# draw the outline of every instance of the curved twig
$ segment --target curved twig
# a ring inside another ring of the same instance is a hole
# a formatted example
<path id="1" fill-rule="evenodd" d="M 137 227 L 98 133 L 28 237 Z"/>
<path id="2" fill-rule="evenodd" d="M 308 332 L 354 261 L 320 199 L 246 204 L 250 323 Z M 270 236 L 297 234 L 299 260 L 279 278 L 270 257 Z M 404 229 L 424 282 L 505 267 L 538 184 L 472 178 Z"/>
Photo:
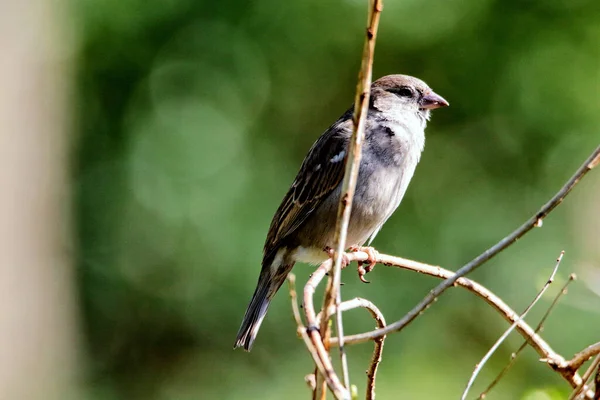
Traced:
<path id="1" fill-rule="evenodd" d="M 517 351 L 512 354 L 509 362 L 503 369 L 481 394 L 479 395 L 478 400 L 483 400 L 491 390 L 502 378 L 515 363 L 520 353 L 524 350 L 528 343 L 527 341 L 524 341 Z M 567 294 L 567 286 L 576 279 L 576 274 L 570 274 L 569 278 L 554 299 L 540 320 L 534 331 L 536 333 L 540 332 L 543 328 L 543 325 L 551 312 L 563 295 Z"/>
<path id="2" fill-rule="evenodd" d="M 400 320 L 383 328 L 379 328 L 374 331 L 340 338 L 342 343 L 355 343 L 373 340 L 402 329 L 430 306 L 435 299 L 448 288 L 456 284 L 470 289 L 499 311 L 510 323 L 517 323 L 516 328 L 542 357 L 547 364 L 557 371 L 574 387 L 578 387 L 582 381 L 577 372 L 572 369 L 576 363 L 567 364 L 562 356 L 553 351 L 549 345 L 533 331 L 531 327 L 519 319 L 517 314 L 489 290 L 462 276 L 475 269 L 509 246 L 536 226 L 541 226 L 542 221 L 555 207 L 559 205 L 573 188 L 589 171 L 600 163 L 600 146 L 598 146 L 590 156 L 562 188 L 532 217 L 509 235 L 454 273 L 441 268 L 396 257 L 381 255 L 377 256 L 377 262 L 409 269 L 446 279 L 427 295 L 422 301 Z M 325 372 L 327 384 L 337 397 L 348 398 L 349 392 L 341 383 L 333 370 L 326 348 L 329 344 L 324 342 L 316 324 L 316 315 L 314 310 L 313 297 L 315 289 L 332 266 L 331 260 L 327 260 L 315 272 L 304 289 L 304 301 L 307 324 L 306 331 L 316 352 L 315 362 L 319 359 Z M 363 252 L 349 254 L 348 260 L 365 261 L 370 257 Z M 317 392 L 319 389 L 319 376 L 317 376 Z M 325 329 L 326 337 L 329 329 Z"/>
<path id="3" fill-rule="evenodd" d="M 382 354 L 385 336 L 375 340 L 374 350 L 370 365 L 367 371 L 367 379 L 366 400 L 374 400 L 376 395 L 375 390 L 376 374 L 380 363 L 382 359 Z M 384 317 L 380 310 L 369 301 L 362 299 L 363 301 L 360 306 L 368 309 L 371 314 L 376 321 L 378 328 L 384 328 L 386 325 Z"/>
<path id="4" fill-rule="evenodd" d="M 507 305 L 503 300 L 488 289 L 476 282 L 467 278 L 460 278 L 456 283 L 456 285 L 464 288 L 481 298 L 492 307 L 508 322 L 513 323 L 518 322 L 516 329 L 538 353 L 540 356 L 554 360 L 560 365 L 564 365 L 564 359 L 550 347 L 550 345 L 537 335 L 529 325 L 523 321 L 519 321 L 518 314 Z M 415 261 L 393 256 L 383 254 L 379 254 L 375 261 L 385 265 L 404 269 L 443 279 L 453 276 L 453 272 L 441 267 L 422 263 Z M 374 333 L 379 332 L 379 330 L 344 337 L 347 344 L 353 344 L 365 342 L 377 337 Z M 368 258 L 368 254 L 363 252 L 357 252 L 353 253 L 347 253 L 349 261 L 366 261 Z"/>
<path id="5" fill-rule="evenodd" d="M 518 320 L 514 322 L 508 330 L 506 330 L 490 349 L 476 366 L 472 374 L 462 395 L 461 400 L 465 400 L 469 391 L 477 376 L 491 356 L 515 328 L 518 322 L 521 322 L 533 307 L 539 300 L 553 281 L 564 255 L 564 251 L 562 251 L 556 261 L 556 263 L 550 277 L 529 305 L 518 318 Z"/>
<path id="6" fill-rule="evenodd" d="M 513 310 L 500 298 L 488 289 L 478 283 L 467 278 L 461 277 L 456 281 L 456 285 L 464 288 L 481 298 L 492 307 L 509 323 L 517 323 L 515 328 L 527 342 L 540 356 L 542 361 L 556 371 L 575 389 L 581 382 L 581 378 L 577 372 L 567 368 L 567 363 L 563 357 L 552 349 L 550 345 L 542 338 L 524 321 L 520 320 L 518 314 Z M 421 273 L 443 279 L 453 276 L 453 272 L 440 267 L 426 264 L 410 260 L 383 254 L 379 254 L 375 261 L 382 264 Z M 378 337 L 375 333 L 382 330 L 378 329 L 370 332 L 346 336 L 345 343 L 350 344 L 362 343 Z M 368 261 L 369 255 L 364 252 L 347 253 L 348 261 Z M 330 345 L 336 345 L 338 341 L 332 340 Z"/>
<path id="7" fill-rule="evenodd" d="M 367 379 L 366 400 L 374 400 L 376 396 L 375 391 L 376 374 L 380 363 L 382 359 L 382 354 L 385 337 L 383 337 L 375 340 L 374 352 L 367 372 Z M 343 312 L 357 308 L 365 308 L 375 320 L 378 328 L 382 328 L 386 326 L 385 319 L 381 312 L 371 301 L 359 297 L 346 301 L 340 304 L 339 310 Z M 318 321 L 321 317 L 321 312 L 316 316 Z M 328 314 L 331 315 L 336 311 L 330 310 Z M 337 343 L 337 340 L 333 339 Z"/>
<path id="8" fill-rule="evenodd" d="M 298 307 L 297 298 L 295 287 L 295 275 L 291 272 L 288 277 L 290 297 L 292 302 L 293 313 L 297 324 L 297 331 L 304 341 L 313 359 L 318 370 L 337 399 L 350 399 L 349 391 L 344 388 L 336 375 L 328 355 L 324 348 L 317 329 L 312 329 L 310 323 L 306 328 L 302 323 Z"/>
<path id="9" fill-rule="evenodd" d="M 462 277 L 471 272 L 496 255 L 514 243 L 532 229 L 541 226 L 544 218 L 561 203 L 570 192 L 588 172 L 600 163 L 600 144 L 560 190 L 537 212 L 527 221 L 509 235 L 465 265 L 432 290 L 428 295 L 401 319 L 387 326 L 386 328 L 371 332 L 369 339 L 374 339 L 377 337 L 401 330 L 429 307 L 439 295 L 452 286 Z"/>

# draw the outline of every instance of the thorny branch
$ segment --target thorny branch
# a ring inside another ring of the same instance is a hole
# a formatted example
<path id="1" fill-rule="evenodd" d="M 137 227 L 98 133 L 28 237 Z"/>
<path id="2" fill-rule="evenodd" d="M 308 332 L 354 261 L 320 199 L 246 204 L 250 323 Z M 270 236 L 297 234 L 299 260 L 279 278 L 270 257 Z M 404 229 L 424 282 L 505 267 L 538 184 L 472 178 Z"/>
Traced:
<path id="1" fill-rule="evenodd" d="M 336 224 L 335 237 L 336 248 L 334 253 L 335 265 L 326 290 L 324 302 L 324 309 L 328 310 L 333 304 L 339 308 L 341 301 L 341 292 L 340 288 L 341 280 L 342 257 L 346 247 L 346 239 L 361 157 L 361 150 L 364 137 L 369 102 L 374 52 L 380 16 L 383 6 L 382 0 L 371 0 L 369 5 L 367 30 L 356 92 L 353 120 L 353 132 L 350 140 L 348 153 L 342 185 L 341 195 Z M 343 343 L 344 335 L 343 331 L 342 312 L 337 308 L 335 320 L 345 389 L 350 390 L 350 382 L 346 356 Z M 326 340 L 330 337 L 328 319 L 324 319 L 321 325 L 321 329 Z"/>

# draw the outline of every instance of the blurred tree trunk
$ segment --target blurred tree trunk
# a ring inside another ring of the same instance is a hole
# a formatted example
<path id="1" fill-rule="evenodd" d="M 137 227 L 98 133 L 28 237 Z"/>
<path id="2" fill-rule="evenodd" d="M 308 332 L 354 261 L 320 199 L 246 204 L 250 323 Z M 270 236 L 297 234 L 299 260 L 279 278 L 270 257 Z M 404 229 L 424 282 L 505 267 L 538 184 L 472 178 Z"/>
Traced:
<path id="1" fill-rule="evenodd" d="M 71 254 L 68 179 L 68 123 L 67 108 L 69 67 L 64 25 L 67 18 L 67 4 L 59 1 L 4 0 L 0 4 L 0 284 L 0 399 L 66 399 L 74 396 L 76 351 L 78 347 Z"/>

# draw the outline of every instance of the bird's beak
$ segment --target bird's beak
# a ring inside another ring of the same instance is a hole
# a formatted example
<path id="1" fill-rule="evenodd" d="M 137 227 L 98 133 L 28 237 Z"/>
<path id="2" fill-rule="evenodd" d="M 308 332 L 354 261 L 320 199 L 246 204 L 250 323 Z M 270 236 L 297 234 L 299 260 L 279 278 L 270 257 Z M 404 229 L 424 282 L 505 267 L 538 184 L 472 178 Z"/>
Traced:
<path id="1" fill-rule="evenodd" d="M 420 103 L 421 108 L 430 110 L 449 106 L 449 103 L 445 99 L 433 92 L 430 92 L 421 98 Z"/>

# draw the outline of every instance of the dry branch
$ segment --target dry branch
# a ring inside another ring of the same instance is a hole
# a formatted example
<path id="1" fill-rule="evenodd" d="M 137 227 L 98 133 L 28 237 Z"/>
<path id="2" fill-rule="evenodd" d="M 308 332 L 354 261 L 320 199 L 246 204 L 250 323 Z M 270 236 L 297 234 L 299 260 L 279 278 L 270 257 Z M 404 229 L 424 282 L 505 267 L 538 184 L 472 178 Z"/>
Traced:
<path id="1" fill-rule="evenodd" d="M 600 354 L 600 342 L 598 342 L 589 346 L 580 352 L 574 355 L 574 356 L 571 360 L 567 362 L 564 368 L 569 370 L 576 371 L 587 361 L 594 356 Z"/>
<path id="2" fill-rule="evenodd" d="M 536 226 L 541 226 L 541 223 L 546 216 L 559 205 L 570 192 L 590 170 L 600 163 L 600 146 L 598 146 L 561 189 L 537 212 L 527 221 L 509 235 L 465 265 L 454 274 L 446 279 L 429 293 L 429 294 L 401 319 L 389 325 L 385 328 L 371 332 L 365 340 L 370 339 L 371 340 L 384 335 L 401 330 L 414 320 L 417 316 L 424 312 L 435 300 L 440 295 L 450 287 L 454 285 L 460 278 L 471 272 L 514 243 Z"/>
<path id="3" fill-rule="evenodd" d="M 477 400 L 483 400 L 486 396 L 491 390 L 510 369 L 516 361 L 520 353 L 524 350 L 528 343 L 527 341 L 524 341 L 517 351 L 512 354 L 509 362 L 497 376 L 479 396 Z M 548 308 L 535 329 L 536 334 L 543 329 L 543 325 L 546 320 L 551 312 L 558 302 L 561 297 L 567 293 L 567 289 L 568 285 L 576 279 L 576 274 L 570 274 L 569 278 L 554 299 Z"/>
<path id="4" fill-rule="evenodd" d="M 375 391 L 376 374 L 382 358 L 382 354 L 385 337 L 375 339 L 374 351 L 369 368 L 366 372 L 367 374 L 367 379 L 366 400 L 374 400 L 376 396 Z M 385 319 L 380 310 L 370 301 L 359 297 L 341 303 L 338 309 L 343 312 L 358 308 L 365 308 L 375 320 L 378 328 L 382 328 L 386 326 Z M 321 314 L 320 312 L 317 316 L 317 320 L 320 320 Z M 335 310 L 330 310 L 329 315 L 332 315 Z"/>
<path id="5" fill-rule="evenodd" d="M 600 400 L 600 366 L 599 366 L 596 373 L 594 381 L 595 385 L 595 391 L 593 399 L 596 400 Z"/>
<path id="6" fill-rule="evenodd" d="M 507 320 L 516 325 L 516 329 L 538 353 L 547 364 L 555 370 L 575 388 L 583 382 L 577 371 L 581 364 L 594 355 L 600 353 L 600 344 L 590 346 L 568 362 L 553 350 L 542 338 L 499 298 L 487 289 L 463 276 L 511 245 L 535 226 L 541 226 L 541 222 L 568 194 L 587 172 L 600 163 L 600 145 L 569 180 L 537 213 L 511 234 L 464 266 L 456 274 L 438 267 L 400 258 L 377 254 L 376 262 L 416 271 L 446 279 L 402 319 L 388 326 L 357 335 L 345 336 L 329 340 L 328 318 L 322 318 L 319 330 L 317 315 L 314 308 L 313 296 L 317 286 L 332 268 L 332 260 L 330 259 L 321 264 L 305 285 L 303 300 L 307 326 L 305 330 L 299 329 L 308 347 L 317 367 L 315 391 L 313 398 L 322 398 L 325 392 L 319 380 L 324 378 L 329 388 L 338 399 L 347 399 L 351 396 L 347 386 L 343 386 L 333 369 L 329 355 L 329 344 L 357 343 L 381 338 L 390 333 L 400 330 L 431 305 L 436 298 L 450 286 L 457 285 L 465 287 L 475 293 L 501 313 Z M 356 252 L 346 255 L 348 261 L 366 261 L 373 257 L 364 252 Z M 331 278 L 325 294 L 331 298 L 325 301 L 322 309 L 329 310 L 335 297 L 331 295 L 331 288 L 334 282 Z M 341 315 L 340 302 L 337 302 L 336 314 Z M 336 257 L 345 257 L 339 251 Z M 588 392 L 585 397 L 592 398 Z"/>
<path id="7" fill-rule="evenodd" d="M 349 145 L 349 149 L 345 169 L 336 223 L 335 238 L 336 247 L 334 252 L 335 264 L 326 291 L 324 301 L 324 309 L 328 310 L 334 304 L 339 307 L 341 303 L 341 293 L 340 289 L 342 261 L 343 254 L 346 248 L 346 241 L 347 233 L 360 164 L 362 144 L 364 137 L 371 88 L 373 59 L 380 14 L 383 6 L 382 0 L 371 0 L 368 13 L 366 36 L 362 57 L 361 67 L 359 73 L 354 105 L 353 124 L 353 130 Z M 344 338 L 342 316 L 341 310 L 337 310 L 335 319 L 345 389 L 350 390 L 350 382 L 346 356 L 343 343 Z M 321 330 L 326 341 L 330 335 L 328 321 L 324 320 L 321 325 Z"/>
<path id="8" fill-rule="evenodd" d="M 427 309 L 449 287 L 456 285 L 465 287 L 484 299 L 510 321 L 550 366 L 561 374 L 575 388 L 586 384 L 577 373 L 584 356 L 598 354 L 595 347 L 568 362 L 556 352 L 512 310 L 500 299 L 484 287 L 463 277 L 511 245 L 535 227 L 540 227 L 544 218 L 563 201 L 577 183 L 592 169 L 600 163 L 600 145 L 567 182 L 538 212 L 517 229 L 454 273 L 444 269 L 395 257 L 378 255 L 377 262 L 409 269 L 445 279 L 400 320 L 370 332 L 349 336 L 344 335 L 340 290 L 342 262 L 346 245 L 346 237 L 359 167 L 371 85 L 373 56 L 379 18 L 382 8 L 382 0 L 371 0 L 369 4 L 368 26 L 357 87 L 353 120 L 353 132 L 350 142 L 336 224 L 336 247 L 332 257 L 336 263 L 332 270 L 332 259 L 321 264 L 306 284 L 303 297 L 306 327 L 302 324 L 296 302 L 296 294 L 291 277 L 290 288 L 299 333 L 303 338 L 316 365 L 313 399 L 325 399 L 324 380 L 337 399 L 350 399 L 350 381 L 344 344 L 363 342 L 369 340 L 382 341 L 387 334 L 401 330 Z M 314 308 L 313 296 L 317 286 L 328 271 L 332 271 L 324 296 L 323 310 L 335 310 L 337 339 L 330 338 L 329 315 L 319 321 Z M 339 379 L 332 366 L 329 352 L 331 343 L 339 345 L 344 384 Z M 366 261 L 370 256 L 362 252 L 357 252 L 349 255 L 348 260 Z M 370 367 L 376 371 L 381 355 L 381 349 L 376 347 L 376 355 Z M 374 397 L 374 372 L 373 383 L 368 390 Z"/>
<path id="9" fill-rule="evenodd" d="M 350 399 L 349 392 L 343 387 L 331 365 L 331 361 L 320 340 L 316 340 L 311 334 L 317 330 L 308 328 L 303 325 L 298 307 L 297 296 L 295 288 L 295 275 L 291 272 L 288 276 L 290 298 L 291 298 L 293 314 L 297 325 L 297 331 L 303 340 L 313 359 L 318 371 L 325 379 L 329 387 L 337 399 Z"/>
<path id="10" fill-rule="evenodd" d="M 590 392 L 580 398 L 585 398 L 586 395 L 591 398 L 592 394 L 591 392 L 587 390 L 586 383 L 591 377 L 593 373 L 600 365 L 600 355 L 597 355 L 592 363 L 583 375 L 581 384 L 577 386 L 570 396 L 568 400 L 573 400 L 579 398 L 581 391 Z"/>
<path id="11" fill-rule="evenodd" d="M 480 284 L 472 280 L 463 277 L 456 281 L 456 285 L 464 288 L 478 296 L 495 309 L 506 321 L 510 323 L 518 322 L 516 328 L 517 330 L 542 357 L 549 357 L 553 359 L 562 359 L 542 338 L 535 334 L 532 328 L 523 321 L 519 322 L 518 314 L 507 305 L 502 299 Z M 381 264 L 388 266 L 396 267 L 443 279 L 453 276 L 453 272 L 444 268 L 398 257 L 382 254 L 378 254 L 376 261 Z M 373 339 L 373 333 L 378 332 L 378 329 L 373 331 L 354 335 L 346 336 L 345 342 L 349 344 L 353 344 L 365 342 Z M 356 252 L 347 254 L 349 261 L 366 261 L 368 258 L 368 254 L 364 252 Z M 333 340 L 331 344 L 337 344 Z"/>
<path id="12" fill-rule="evenodd" d="M 576 355 L 571 361 L 567 361 L 559 354 L 524 321 L 519 319 L 519 315 L 506 304 L 503 300 L 488 289 L 476 282 L 467 278 L 461 277 L 456 281 L 456 285 L 464 288 L 478 296 L 497 311 L 508 323 L 516 323 L 516 330 L 539 355 L 546 364 L 561 375 L 574 389 L 582 382 L 578 372 L 569 367 L 575 365 L 587 354 L 589 359 L 590 351 L 600 351 L 594 344 Z M 417 262 L 412 260 L 382 254 L 378 254 L 376 259 L 377 263 L 404 269 L 443 279 L 453 276 L 453 272 L 440 267 Z M 350 344 L 363 343 L 378 337 L 374 333 L 380 329 L 369 332 L 346 336 L 345 343 Z M 368 261 L 369 255 L 364 252 L 347 253 L 348 261 Z M 314 274 L 309 281 L 312 287 L 312 293 L 323 277 L 319 274 Z M 319 267 L 323 276 L 331 266 L 331 262 L 327 261 Z M 305 298 L 305 313 L 311 313 L 306 308 L 312 304 L 312 299 L 308 303 Z M 331 339 L 331 345 L 337 345 L 337 340 Z"/>
<path id="13" fill-rule="evenodd" d="M 518 323 L 522 321 L 528 313 L 543 295 L 554 279 L 564 255 L 564 251 L 562 251 L 556 261 L 556 263 L 551 275 L 543 287 L 538 293 L 531 303 L 530 303 L 519 317 L 511 326 L 494 344 L 477 365 L 469 380 L 461 398 L 461 400 L 465 400 L 469 391 L 477 376 L 491 356 L 504 341 L 514 329 Z"/>

